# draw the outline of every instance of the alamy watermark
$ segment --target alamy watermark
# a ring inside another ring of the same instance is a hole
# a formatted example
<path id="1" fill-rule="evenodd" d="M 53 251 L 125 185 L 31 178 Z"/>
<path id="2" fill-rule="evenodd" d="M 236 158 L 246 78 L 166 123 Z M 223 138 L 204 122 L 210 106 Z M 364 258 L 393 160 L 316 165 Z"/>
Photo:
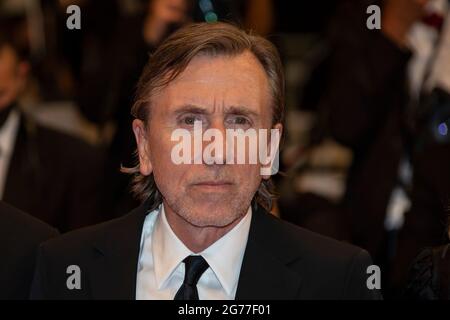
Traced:
<path id="1" fill-rule="evenodd" d="M 81 270 L 79 266 L 77 265 L 69 265 L 66 269 L 66 273 L 69 275 L 66 280 L 66 287 L 70 290 L 81 290 Z"/>
<path id="2" fill-rule="evenodd" d="M 71 15 L 67 18 L 66 22 L 66 26 L 69 30 L 73 30 L 75 29 L 80 30 L 81 28 L 81 10 L 79 6 L 75 5 L 71 5 L 66 8 L 66 13 Z"/>
<path id="3" fill-rule="evenodd" d="M 366 272 L 369 275 L 366 281 L 366 285 L 369 290 L 373 290 L 375 289 L 380 290 L 381 288 L 381 270 L 379 266 L 375 265 L 371 265 L 367 267 Z"/>
<path id="4" fill-rule="evenodd" d="M 381 28 L 381 8 L 377 5 L 371 5 L 367 7 L 366 13 L 371 15 L 367 18 L 366 23 L 366 25 L 369 30 L 375 30 L 373 29 L 380 30 Z"/>
<path id="5" fill-rule="evenodd" d="M 217 164 L 261 164 L 260 174 L 264 176 L 275 175 L 279 169 L 279 146 L 281 135 L 280 129 L 255 129 L 251 128 L 246 130 L 240 129 L 226 129 L 225 138 L 220 130 L 211 128 L 203 132 L 202 121 L 195 121 L 193 130 L 189 130 L 181 128 L 176 129 L 172 132 L 171 141 L 179 142 L 172 148 L 171 157 L 172 162 L 177 165 L 184 164 L 206 164 L 210 165 Z M 204 148 L 204 142 L 208 143 Z"/>

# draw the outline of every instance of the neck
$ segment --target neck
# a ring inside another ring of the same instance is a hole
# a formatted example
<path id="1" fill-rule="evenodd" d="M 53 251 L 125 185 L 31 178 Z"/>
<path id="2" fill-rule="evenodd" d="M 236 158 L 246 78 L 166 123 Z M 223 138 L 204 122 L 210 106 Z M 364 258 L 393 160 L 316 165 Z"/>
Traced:
<path id="1" fill-rule="evenodd" d="M 184 245 L 194 253 L 198 253 L 206 249 L 234 228 L 245 216 L 245 215 L 228 225 L 223 227 L 201 227 L 191 224 L 175 212 L 167 205 L 164 203 L 164 208 L 167 220 L 171 228 L 177 237 L 182 241 Z"/>

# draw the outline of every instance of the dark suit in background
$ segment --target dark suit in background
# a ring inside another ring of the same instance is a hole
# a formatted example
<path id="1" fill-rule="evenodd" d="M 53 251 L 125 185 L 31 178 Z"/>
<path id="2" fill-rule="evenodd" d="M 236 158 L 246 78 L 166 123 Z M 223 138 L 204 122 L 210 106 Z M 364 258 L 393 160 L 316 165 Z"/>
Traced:
<path id="1" fill-rule="evenodd" d="M 377 290 L 369 290 L 366 285 L 368 275 L 365 270 L 371 263 L 370 257 L 366 251 L 316 234 L 282 221 L 258 207 L 253 212 L 249 235 L 239 278 L 236 299 L 379 299 L 381 293 Z M 37 299 L 135 299 L 137 267 L 142 226 L 149 207 L 145 204 L 125 216 L 105 223 L 66 234 L 55 240 L 41 245 L 31 297 Z M 68 290 L 66 286 L 67 275 L 66 270 L 68 266 L 75 264 L 81 268 L 81 290 Z"/>
<path id="2" fill-rule="evenodd" d="M 406 86 L 406 69 L 411 54 L 401 49 L 378 30 L 369 30 L 366 26 L 366 10 L 369 4 L 381 4 L 380 1 L 343 1 L 331 26 L 332 53 L 330 59 L 330 78 L 322 101 L 328 115 L 328 127 L 333 137 L 339 142 L 353 150 L 353 160 L 347 179 L 346 193 L 343 204 L 350 242 L 367 249 L 375 259 L 383 252 L 383 243 L 385 236 L 384 228 L 387 206 L 392 192 L 398 180 L 398 170 L 401 158 L 407 153 L 409 146 L 409 128 L 406 108 L 408 101 Z"/>
<path id="3" fill-rule="evenodd" d="M 47 223 L 63 232 L 103 221 L 103 217 L 99 215 L 99 205 L 102 189 L 101 183 L 102 171 L 101 152 L 81 140 L 45 127 L 35 122 L 32 118 L 21 114 L 19 128 L 15 142 L 14 150 L 10 160 L 3 196 L 3 200 Z"/>
<path id="4" fill-rule="evenodd" d="M 28 299 L 35 265 L 36 253 L 39 244 L 48 239 L 54 237 L 58 234 L 57 230 L 52 228 L 44 223 L 26 214 L 11 207 L 3 202 L 0 202 L 0 300 L 9 299 L 15 299 L 19 300 Z"/>
<path id="5" fill-rule="evenodd" d="M 425 139 L 424 124 L 427 120 L 427 91 L 421 92 L 421 101 L 416 101 L 408 93 L 408 68 L 414 52 L 402 49 L 380 31 L 366 29 L 367 5 L 374 4 L 382 5 L 383 1 L 365 0 L 361 1 L 343 1 L 331 29 L 332 49 L 330 79 L 323 100 L 328 113 L 329 128 L 335 139 L 352 149 L 354 157 L 348 176 L 346 195 L 343 204 L 350 242 L 367 249 L 375 259 L 376 263 L 383 266 L 386 294 L 397 296 L 406 277 L 409 264 L 423 247 L 443 244 L 445 227 L 450 201 L 450 149 L 448 144 L 440 146 Z M 411 210 L 405 212 L 403 230 L 386 231 L 384 225 L 391 196 L 394 188 L 402 186 L 412 204 Z M 408 184 L 398 174 L 403 159 L 408 159 L 412 166 L 413 182 Z"/>

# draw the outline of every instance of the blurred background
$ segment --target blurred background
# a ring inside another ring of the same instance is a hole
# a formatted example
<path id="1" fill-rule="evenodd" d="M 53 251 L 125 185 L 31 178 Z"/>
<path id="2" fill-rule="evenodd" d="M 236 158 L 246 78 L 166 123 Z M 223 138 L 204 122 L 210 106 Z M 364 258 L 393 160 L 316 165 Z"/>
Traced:
<path id="1" fill-rule="evenodd" d="M 385 299 L 402 295 L 409 265 L 422 247 L 447 244 L 450 200 L 450 8 L 448 0 L 368 0 L 305 2 L 256 0 L 0 0 L 0 195 L 3 200 L 55 226 L 63 232 L 116 217 L 127 212 L 138 204 L 129 194 L 129 177 L 120 173 L 120 166 L 133 166 L 135 145 L 132 133 L 130 109 L 137 80 L 149 54 L 169 35 L 183 25 L 192 21 L 231 22 L 271 40 L 279 49 L 285 67 L 287 96 L 286 140 L 281 153 L 281 169 L 284 174 L 274 177 L 279 196 L 273 213 L 288 221 L 321 234 L 358 245 L 368 250 L 383 271 L 382 284 Z M 367 28 L 367 7 L 377 4 L 381 9 L 381 30 Z M 81 29 L 66 28 L 69 5 L 77 5 L 81 11 Z"/>

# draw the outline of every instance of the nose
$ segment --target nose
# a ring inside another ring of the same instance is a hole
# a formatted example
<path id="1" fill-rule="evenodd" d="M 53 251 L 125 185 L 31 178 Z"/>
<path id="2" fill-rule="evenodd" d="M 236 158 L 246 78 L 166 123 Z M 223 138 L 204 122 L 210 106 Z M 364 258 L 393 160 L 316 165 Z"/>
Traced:
<path id="1" fill-rule="evenodd" d="M 212 119 L 208 128 L 204 133 L 203 142 L 203 163 L 207 165 L 222 165 L 226 164 L 226 128 L 223 120 L 220 116 L 216 118 Z"/>

